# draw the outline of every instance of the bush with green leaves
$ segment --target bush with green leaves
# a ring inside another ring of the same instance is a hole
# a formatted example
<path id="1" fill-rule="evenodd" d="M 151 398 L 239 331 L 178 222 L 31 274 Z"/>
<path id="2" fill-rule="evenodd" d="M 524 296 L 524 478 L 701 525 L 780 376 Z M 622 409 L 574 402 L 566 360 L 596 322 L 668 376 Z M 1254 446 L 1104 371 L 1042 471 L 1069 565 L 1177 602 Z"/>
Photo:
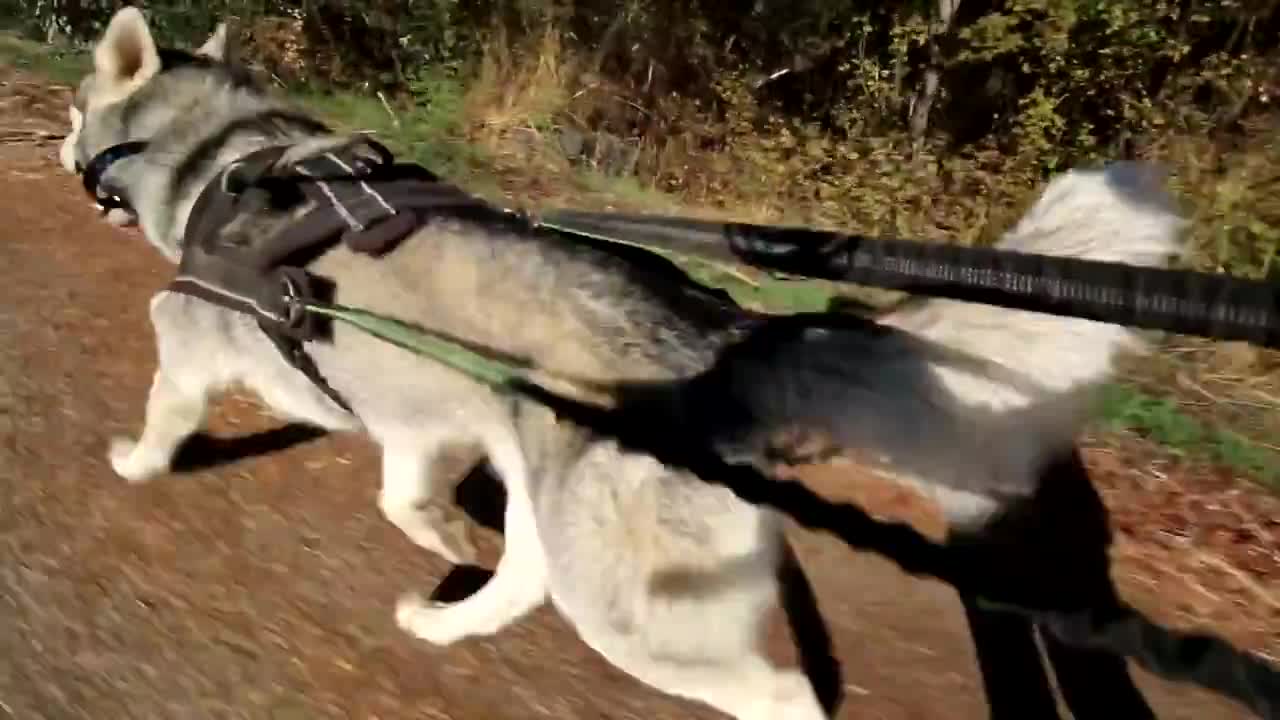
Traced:
<path id="1" fill-rule="evenodd" d="M 1139 155 L 1174 161 L 1185 189 L 1202 197 L 1197 237 L 1202 265 L 1258 275 L 1272 271 L 1280 235 L 1280 201 L 1274 191 L 1280 80 L 1280 2 L 1246 0 L 755 0 L 749 4 L 702 0 L 159 0 L 141 3 L 162 41 L 189 46 L 202 40 L 220 19 L 232 19 L 251 57 L 281 84 L 321 92 L 342 90 L 420 105 L 470 107 L 459 95 L 498 98 L 525 73 L 554 78 L 554 98 L 532 104 L 525 126 L 538 133 L 561 126 L 606 138 L 599 144 L 630 147 L 626 168 L 636 182 L 703 202 L 753 204 L 765 214 L 803 207 L 808 219 L 925 236 L 962 227 L 965 240 L 976 240 L 991 212 L 1013 206 L 1044 174 L 1091 160 Z M 0 14 L 31 35 L 83 44 L 95 37 L 120 3 L 113 0 L 0 0 Z M 539 57 L 540 49 L 555 45 L 555 58 Z"/>

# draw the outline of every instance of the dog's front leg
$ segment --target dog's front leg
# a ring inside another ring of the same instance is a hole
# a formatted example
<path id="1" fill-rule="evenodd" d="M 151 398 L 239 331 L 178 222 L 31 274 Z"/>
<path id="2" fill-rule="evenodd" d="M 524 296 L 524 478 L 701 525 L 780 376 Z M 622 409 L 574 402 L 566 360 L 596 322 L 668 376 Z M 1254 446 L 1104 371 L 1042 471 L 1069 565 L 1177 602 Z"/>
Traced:
<path id="1" fill-rule="evenodd" d="M 157 344 L 157 366 L 146 404 L 144 430 L 139 438 L 117 437 L 110 442 L 109 458 L 113 471 L 130 482 L 142 482 L 168 471 L 174 456 L 182 443 L 202 426 L 210 393 L 216 384 L 216 364 L 209 361 L 217 355 L 202 351 L 198 341 L 204 331 L 195 332 L 190 307 L 197 302 L 190 298 L 163 291 L 154 296 L 150 305 L 150 316 Z"/>
<path id="2" fill-rule="evenodd" d="M 109 459 L 114 472 L 132 483 L 146 481 L 169 470 L 172 460 L 180 445 L 202 425 L 207 407 L 207 392 L 195 392 L 178 383 L 162 364 L 155 373 L 147 400 L 144 429 L 139 439 L 116 437 L 110 442 Z"/>

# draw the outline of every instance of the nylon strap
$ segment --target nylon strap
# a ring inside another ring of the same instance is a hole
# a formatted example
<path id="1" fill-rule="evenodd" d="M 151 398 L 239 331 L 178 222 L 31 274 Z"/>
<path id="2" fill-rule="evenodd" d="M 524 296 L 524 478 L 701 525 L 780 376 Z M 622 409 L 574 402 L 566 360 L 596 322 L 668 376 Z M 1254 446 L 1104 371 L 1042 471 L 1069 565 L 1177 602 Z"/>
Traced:
<path id="1" fill-rule="evenodd" d="M 536 222 L 557 231 L 683 255 L 723 265 L 747 264 L 763 270 L 796 276 L 894 289 L 911 293 L 1225 340 L 1243 340 L 1265 347 L 1280 348 L 1280 284 L 1184 270 L 1138 267 L 1127 264 L 1020 253 L 1007 250 L 894 240 L 807 229 L 656 216 L 558 210 L 541 214 Z"/>

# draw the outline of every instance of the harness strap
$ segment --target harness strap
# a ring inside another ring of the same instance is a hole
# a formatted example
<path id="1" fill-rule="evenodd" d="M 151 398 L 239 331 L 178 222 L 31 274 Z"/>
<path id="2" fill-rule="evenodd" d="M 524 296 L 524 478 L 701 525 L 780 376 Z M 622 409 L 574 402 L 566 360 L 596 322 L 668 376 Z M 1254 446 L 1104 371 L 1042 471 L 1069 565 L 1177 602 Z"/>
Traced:
<path id="1" fill-rule="evenodd" d="M 327 153 L 297 165 L 297 171 L 315 181 L 303 186 L 304 191 L 320 205 L 332 207 L 350 231 L 359 232 L 379 222 L 396 214 L 397 210 L 376 190 L 367 182 L 358 178 L 363 174 L 357 170 L 358 164 L 343 162 L 335 153 Z M 338 175 L 338 183 L 325 178 L 327 174 Z"/>
<path id="2" fill-rule="evenodd" d="M 315 295 L 310 287 L 311 276 L 300 268 L 281 267 L 262 277 L 255 283 L 236 282 L 244 275 L 233 273 L 221 275 L 226 284 L 189 274 L 179 274 L 168 286 L 169 291 L 195 297 L 257 318 L 259 327 L 285 359 L 305 376 L 336 404 L 349 413 L 353 410 L 338 391 L 330 385 L 304 347 L 303 340 L 318 334 L 317 319 L 313 314 L 301 311 L 302 304 Z M 224 259 L 214 257 L 206 260 L 209 267 L 228 265 Z M 268 292 L 272 286 L 277 288 L 275 292 Z"/>
<path id="3" fill-rule="evenodd" d="M 306 244 L 308 238 L 323 233 L 334 232 L 341 243 L 358 252 L 378 257 L 390 251 L 430 216 L 446 212 L 456 214 L 469 209 L 481 209 L 493 212 L 492 208 L 476 198 L 453 186 L 433 181 L 429 182 L 403 171 L 408 176 L 381 178 L 372 186 L 366 182 L 347 179 L 342 182 L 314 181 L 301 188 L 318 207 L 307 217 L 284 230 L 280 239 L 283 245 Z M 384 205 L 395 211 L 388 215 L 380 210 Z M 398 167 L 387 171 L 387 175 L 402 172 Z"/>
<path id="4" fill-rule="evenodd" d="M 916 295 L 939 297 L 1149 329 L 1197 335 L 1220 340 L 1242 340 L 1265 347 L 1280 348 L 1280 283 L 1224 275 L 1028 253 L 998 248 L 980 248 L 869 237 L 807 228 L 720 222 L 680 217 L 561 210 L 545 213 L 537 220 L 542 226 L 581 237 L 657 250 L 722 265 L 737 266 L 744 264 L 774 273 L 904 291 Z"/>
<path id="5" fill-rule="evenodd" d="M 291 162 L 287 157 L 298 147 L 282 146 L 261 149 L 230 165 L 205 187 L 191 210 L 178 273 L 167 289 L 252 316 L 283 357 L 345 411 L 352 408 L 321 374 L 303 343 L 322 340 L 324 317 L 303 310 L 318 299 L 320 280 L 304 268 L 340 242 L 358 253 L 380 256 L 393 250 L 433 214 L 478 211 L 501 216 L 502 212 L 418 166 L 395 164 L 388 150 L 366 137 L 339 149 L 324 151 Z"/>
<path id="6" fill-rule="evenodd" d="M 328 397 L 346 412 L 354 414 L 353 409 L 337 390 L 332 387 L 325 378 L 301 342 L 284 334 L 273 332 L 260 324 L 264 333 L 272 342 L 284 358 L 293 366 L 301 372 Z"/>

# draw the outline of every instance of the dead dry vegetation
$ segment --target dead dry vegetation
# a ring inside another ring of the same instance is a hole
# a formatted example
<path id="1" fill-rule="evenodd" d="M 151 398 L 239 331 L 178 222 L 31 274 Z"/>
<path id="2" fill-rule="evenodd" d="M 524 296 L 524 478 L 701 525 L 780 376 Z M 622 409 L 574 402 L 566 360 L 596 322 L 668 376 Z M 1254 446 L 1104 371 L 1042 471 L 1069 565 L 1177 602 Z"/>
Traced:
<path id="1" fill-rule="evenodd" d="M 1113 156 L 1163 161 L 1193 223 L 1192 267 L 1258 278 L 1275 275 L 1280 234 L 1280 126 L 1277 3 L 1256 7 L 1230 3 L 1089 3 L 1073 0 L 1020 0 L 977 7 L 942 30 L 936 7 L 844 8 L 841 18 L 783 29 L 801 37 L 746 53 L 734 47 L 759 40 L 739 24 L 730 33 L 693 9 L 640 1 L 599 5 L 590 23 L 574 14 L 512 18 L 506 5 L 436 23 L 391 23 L 405 40 L 389 61 L 366 41 L 336 53 L 361 31 L 376 39 L 387 28 L 346 14 L 298 16 L 279 8 L 256 16 L 239 8 L 248 55 L 275 82 L 342 125 L 376 129 L 399 149 L 483 193 L 522 203 L 659 210 L 769 222 L 785 221 L 940 242 L 988 243 L 1034 199 L 1048 173 Z M 1280 650 L 1280 513 L 1276 498 L 1239 481 L 1247 475 L 1265 476 L 1280 453 L 1280 354 L 1240 344 L 1166 337 L 1156 358 L 1126 367 L 1127 382 L 1106 414 L 1112 430 L 1091 437 L 1090 463 L 1115 523 L 1118 581 L 1132 593 L 1160 600 L 1168 622 L 1184 627 L 1213 627 L 1273 661 Z M 69 81 L 85 60 L 69 30 L 57 45 L 0 44 L 5 56 Z M 724 281 L 755 302 L 814 303 L 823 293 L 790 286 L 772 291 L 766 278 L 747 272 Z M 34 102 L 37 85 L 26 76 L 6 76 L 5 101 L 60 124 L 59 102 Z M 922 132 L 917 110 L 930 68 L 939 68 L 938 88 Z M 235 2 L 212 6 L 208 24 L 168 32 L 185 43 L 203 39 L 218 8 L 236 10 Z M 820 39 L 844 33 L 847 40 L 828 47 Z M 991 115 L 979 123 L 972 105 Z"/>
<path id="2" fill-rule="evenodd" d="M 480 192 L 523 204 L 642 209 L 765 222 L 783 222 L 947 243 L 990 243 L 1033 200 L 1048 175 L 1069 167 L 1115 158 L 1144 158 L 1164 164 L 1192 222 L 1191 268 L 1258 278 L 1276 276 L 1280 248 L 1280 4 L 1271 0 L 939 0 L 935 2 L 763 1 L 744 9 L 702 0 L 495 0 L 412 4 L 377 0 L 309 2 L 304 11 L 287 2 L 231 0 L 202 4 L 169 0 L 146 5 L 162 38 L 185 45 L 200 42 L 218 19 L 232 18 L 248 57 L 273 81 L 344 125 L 377 130 L 404 152 Z M 1177 451 L 1194 435 L 1213 461 L 1239 469 L 1280 468 L 1280 354 L 1238 344 L 1167 337 L 1157 358 L 1127 368 L 1128 385 L 1140 392 L 1115 411 L 1125 423 Z M 38 3 L 34 14 L 0 0 L 0 12 L 38 38 L 81 48 L 99 32 L 114 3 Z M 833 288 L 783 284 L 745 272 L 703 278 L 730 287 L 746 303 L 808 309 L 824 307 Z M 848 293 L 873 303 L 893 301 L 896 295 L 861 288 Z"/>
<path id="3" fill-rule="evenodd" d="M 1017 100 L 1015 118 L 993 123 L 992 131 L 963 145 L 945 132 L 915 138 L 908 123 L 890 123 L 892 105 L 907 105 L 908 83 L 884 86 L 885 68 L 866 58 L 854 75 L 863 92 L 837 124 L 776 112 L 749 73 L 716 76 L 711 99 L 678 93 L 658 94 L 601 71 L 601 51 L 580 48 L 557 26 L 516 40 L 499 28 L 485 40 L 460 96 L 457 133 L 477 154 L 484 175 L 507 197 L 522 202 L 669 211 L 736 220 L 790 223 L 965 245 L 990 243 L 1035 199 L 1046 176 L 1071 166 L 1119 157 L 1141 158 L 1164 164 L 1192 222 L 1192 252 L 1185 266 L 1255 278 L 1280 277 L 1280 119 L 1275 51 L 1211 54 L 1197 75 L 1163 81 L 1183 89 L 1144 93 L 1115 80 L 1111 92 L 1138 94 L 1116 102 L 1129 125 L 1107 137 L 1076 126 L 1062 107 L 1106 72 L 1049 70 L 1078 80 L 1061 80 L 1053 98 L 1047 89 L 1035 89 Z M 1280 354 L 1237 343 L 1214 343 L 1191 338 L 1164 338 L 1157 358 L 1126 367 L 1127 381 L 1149 395 L 1167 399 L 1177 413 L 1234 432 L 1271 458 L 1237 460 L 1232 438 L 1208 439 L 1213 460 L 1234 467 L 1253 467 L 1274 480 L 1280 430 Z M 1130 426 L 1150 434 L 1148 425 L 1167 425 L 1164 408 L 1130 406 Z M 865 290 L 848 293 L 871 303 L 892 302 L 898 295 Z M 956 87 L 942 109 L 963 103 L 966 90 Z M 759 283 L 760 277 L 747 273 L 719 284 Z M 1177 450 L 1181 440 L 1166 432 L 1162 440 Z M 1108 51 L 1097 62 L 1121 63 Z"/>

